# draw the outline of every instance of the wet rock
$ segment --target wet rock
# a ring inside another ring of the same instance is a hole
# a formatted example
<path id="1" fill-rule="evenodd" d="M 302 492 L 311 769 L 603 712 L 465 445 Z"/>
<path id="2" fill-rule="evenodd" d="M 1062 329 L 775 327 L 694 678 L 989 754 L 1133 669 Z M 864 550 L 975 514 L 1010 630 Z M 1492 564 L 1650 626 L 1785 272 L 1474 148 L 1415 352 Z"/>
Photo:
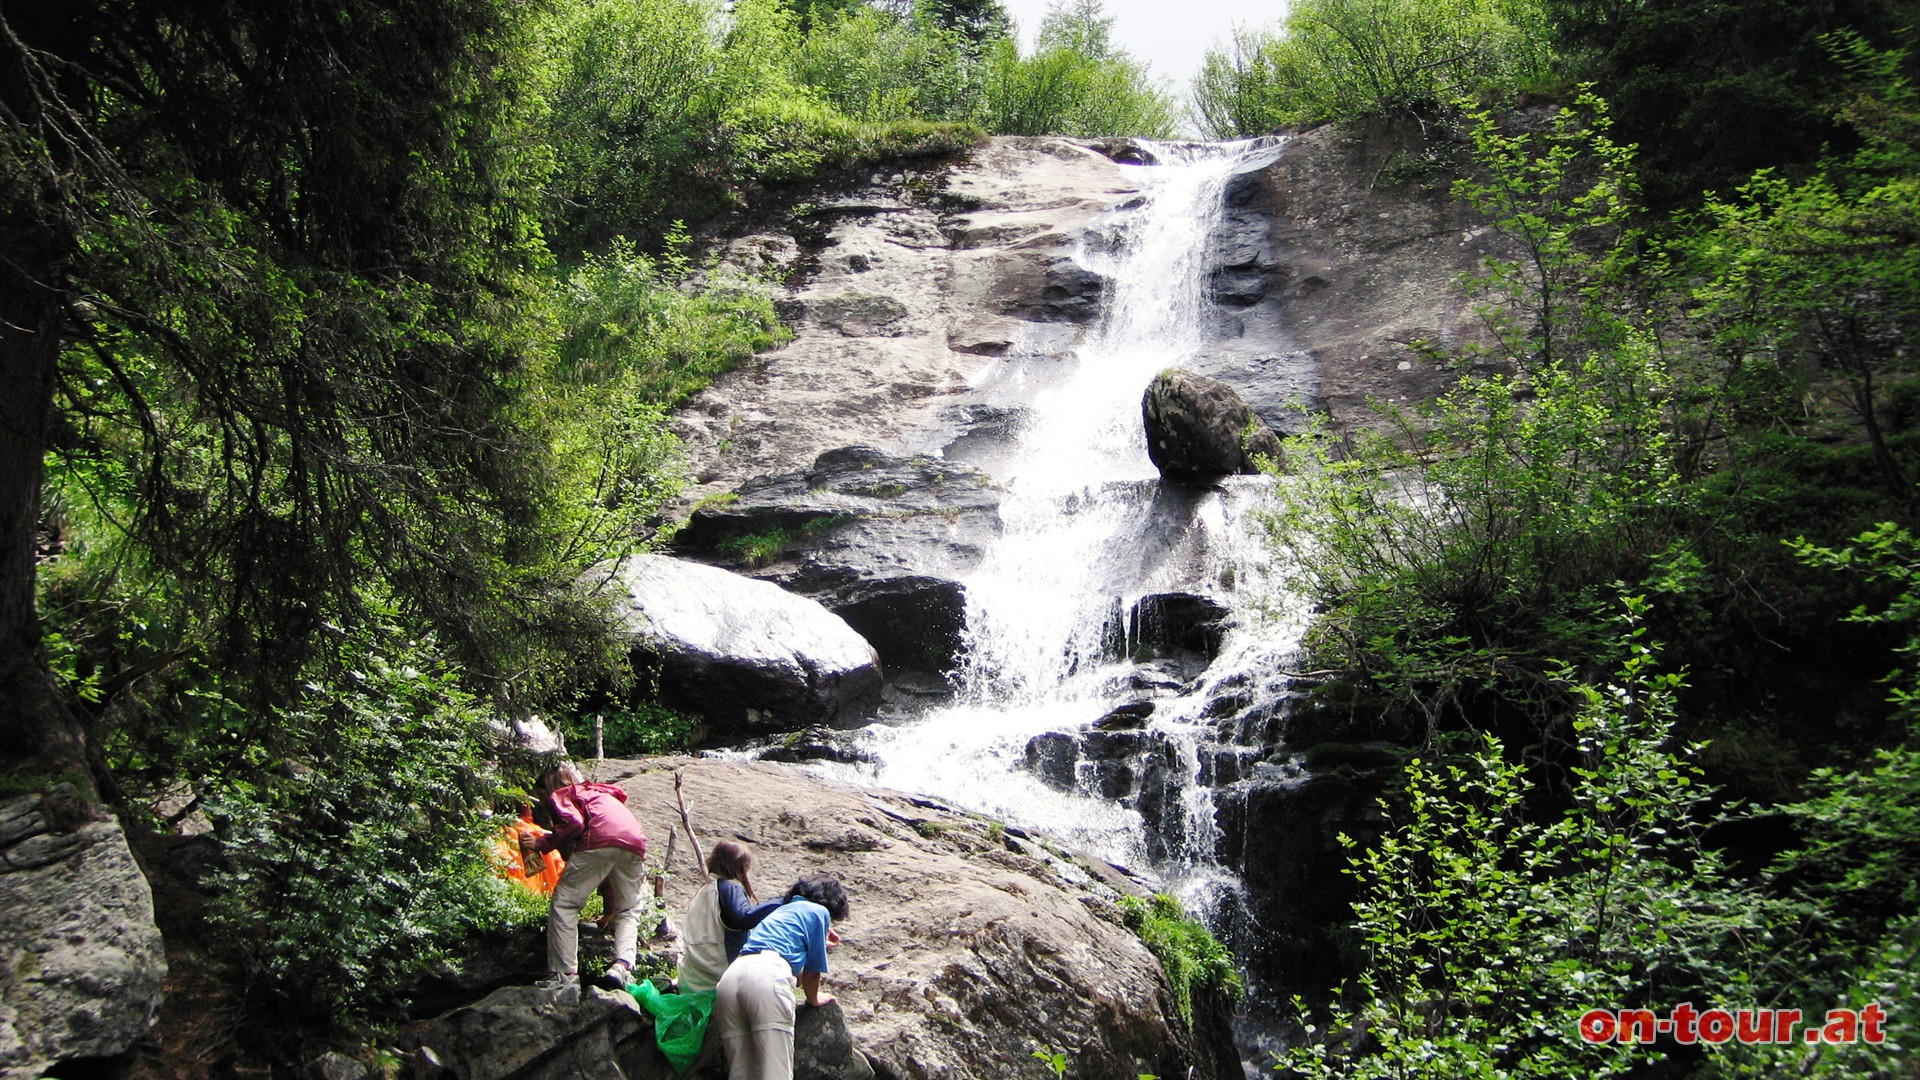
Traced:
<path id="1" fill-rule="evenodd" d="M 1153 706 L 1143 702 L 1145 712 L 1138 705 L 1123 706 L 1099 720 L 1074 732 L 1045 732 L 1030 739 L 1025 748 L 1026 767 L 1050 785 L 1064 791 L 1080 791 L 1131 804 L 1139 786 L 1141 762 L 1155 751 L 1161 736 L 1141 729 Z"/>
<path id="2" fill-rule="evenodd" d="M 0 1077 L 37 1078 L 64 1061 L 111 1058 L 126 1052 L 150 1027 L 160 1003 L 167 966 L 153 910 L 152 893 L 116 820 L 93 820 L 71 831 L 53 831 L 40 795 L 24 795 L 0 803 L 0 821 L 6 821 L 11 842 L 2 855 L 10 872 L 0 873 L 0 951 L 7 965 L 0 977 Z"/>
<path id="3" fill-rule="evenodd" d="M 1250 913 L 1261 928 L 1260 939 L 1245 960 L 1258 971 L 1286 986 L 1330 986 L 1340 974 L 1335 928 L 1351 919 L 1352 879 L 1344 873 L 1349 853 L 1339 840 L 1343 833 L 1367 845 L 1385 824 L 1376 801 L 1384 787 L 1379 775 L 1364 776 L 1345 771 L 1318 775 L 1263 764 L 1250 778 L 1220 789 L 1214 798 L 1221 837 L 1219 859 L 1243 878 Z"/>
<path id="4" fill-rule="evenodd" d="M 1024 750 L 1026 768 L 1058 790 L 1072 791 L 1077 788 L 1076 768 L 1079 757 L 1078 738 L 1071 732 L 1044 732 L 1029 739 Z"/>
<path id="5" fill-rule="evenodd" d="M 1215 272 L 1210 279 L 1210 293 L 1217 302 L 1235 307 L 1249 306 L 1259 301 L 1267 294 L 1271 279 L 1270 273 L 1260 270 L 1224 268 Z"/>
<path id="6" fill-rule="evenodd" d="M 1230 385 L 1185 369 L 1175 368 L 1160 373 L 1149 386 L 1141 402 L 1150 459 L 1165 477 L 1184 479 L 1203 479 L 1239 473 L 1258 473 L 1256 457 L 1279 461 L 1281 453 L 1277 437 Z"/>
<path id="7" fill-rule="evenodd" d="M 439 960 L 425 978 L 404 995 L 410 1016 L 430 1017 L 504 987 L 535 982 L 546 973 L 545 936 L 536 930 L 517 934 L 479 936 L 465 942 L 458 953 Z"/>
<path id="8" fill-rule="evenodd" d="M 747 478 L 801 470 L 829 447 L 863 444 L 931 451 L 941 444 L 917 441 L 936 414 L 970 391 L 981 372 L 1039 331 L 1069 330 L 1098 311 L 1099 285 L 1067 259 L 1088 223 L 1131 190 L 1127 171 L 1085 146 L 1054 138 L 997 138 L 969 151 L 964 161 L 925 160 L 880 173 L 790 189 L 791 210 L 755 214 L 745 235 L 708 236 L 726 267 L 777 282 L 774 300 L 795 330 L 794 341 L 749 359 L 696 395 L 671 418 L 695 481 L 684 494 L 683 511 L 705 496 L 737 488 Z"/>
<path id="9" fill-rule="evenodd" d="M 534 985 L 502 988 L 474 1004 L 458 1009 L 409 1035 L 419 1058 L 433 1067 L 417 1071 L 451 1080 L 556 1080 L 573 1077 L 607 1080 L 666 1079 L 672 1072 L 653 1043 L 651 1019 L 628 994 L 585 988 L 574 1001 Z"/>
<path id="10" fill-rule="evenodd" d="M 1449 365 L 1429 362 L 1406 344 L 1423 341 L 1451 351 L 1489 343 L 1488 328 L 1459 284 L 1462 275 L 1477 272 L 1483 257 L 1515 255 L 1481 215 L 1449 194 L 1447 134 L 1431 126 L 1391 118 L 1322 128 L 1292 137 L 1273 166 L 1238 180 L 1229 191 L 1231 228 L 1215 242 L 1244 297 L 1254 288 L 1247 271 L 1263 271 L 1268 286 L 1256 305 L 1237 309 L 1262 329 L 1250 350 L 1207 357 L 1202 369 L 1243 388 L 1254 408 L 1275 422 L 1284 399 L 1271 393 L 1291 351 L 1312 358 L 1312 403 L 1340 429 L 1383 424 L 1371 402 L 1414 404 L 1430 400 L 1450 386 L 1455 376 Z M 1439 166 L 1426 181 L 1397 166 L 1423 160 Z"/>
<path id="11" fill-rule="evenodd" d="M 1136 140 L 1128 138 L 1095 140 L 1088 145 L 1117 164 L 1130 165 L 1159 165 L 1159 158 L 1151 149 Z"/>
<path id="12" fill-rule="evenodd" d="M 781 738 L 748 746 L 760 760 L 788 763 L 801 763 L 813 761 L 824 761 L 842 764 L 871 763 L 874 759 L 870 753 L 857 747 L 848 733 L 821 727 L 811 727 Z"/>
<path id="13" fill-rule="evenodd" d="M 629 596 L 621 610 L 635 641 L 636 664 L 644 671 L 658 671 L 661 701 L 705 718 L 711 734 L 724 737 L 791 729 L 813 723 L 855 720 L 870 714 L 878 706 L 881 678 L 874 649 L 843 620 L 811 600 L 764 581 L 758 581 L 714 567 L 656 555 L 636 556 L 621 572 Z"/>
<path id="14" fill-rule="evenodd" d="M 1145 726 L 1155 709 L 1155 705 L 1150 701 L 1141 701 L 1127 704 L 1117 707 L 1093 723 L 1092 728 L 1099 731 L 1112 731 L 1137 730 Z"/>
<path id="15" fill-rule="evenodd" d="M 854 337 L 871 336 L 877 334 L 896 335 L 902 332 L 901 323 L 911 314 L 906 306 L 891 297 L 848 292 L 818 300 L 806 306 L 806 318 L 817 325 L 831 329 L 845 336 Z M 860 272 L 870 269 L 870 265 L 856 269 Z"/>
<path id="16" fill-rule="evenodd" d="M 1128 614 L 1128 639 L 1135 647 L 1161 653 L 1167 650 L 1182 650 L 1211 659 L 1218 655 L 1231 615 L 1230 607 L 1213 598 L 1187 593 L 1164 593 L 1145 596 L 1133 605 Z"/>
<path id="17" fill-rule="evenodd" d="M 1192 656 L 1173 656 L 1157 658 L 1136 664 L 1128 676 L 1128 687 L 1135 691 L 1157 694 L 1178 694 L 1204 670 L 1205 663 Z"/>
<path id="18" fill-rule="evenodd" d="M 897 700 L 942 700 L 951 698 L 955 690 L 954 684 L 944 676 L 922 671 L 909 671 L 890 679 L 885 689 Z"/>
<path id="19" fill-rule="evenodd" d="M 945 671 L 953 666 L 964 627 L 965 597 L 961 579 L 974 568 L 999 531 L 1000 488 L 984 474 L 966 465 L 923 456 L 899 457 L 868 447 L 846 447 L 822 453 L 808 470 L 749 480 L 731 496 L 698 508 L 674 540 L 677 553 L 722 564 L 821 602 L 874 645 L 888 670 Z"/>
<path id="20" fill-rule="evenodd" d="M 353 1058 L 339 1052 L 328 1052 L 312 1062 L 306 1070 L 306 1076 L 311 1080 L 368 1080 L 373 1075 L 366 1066 Z"/>

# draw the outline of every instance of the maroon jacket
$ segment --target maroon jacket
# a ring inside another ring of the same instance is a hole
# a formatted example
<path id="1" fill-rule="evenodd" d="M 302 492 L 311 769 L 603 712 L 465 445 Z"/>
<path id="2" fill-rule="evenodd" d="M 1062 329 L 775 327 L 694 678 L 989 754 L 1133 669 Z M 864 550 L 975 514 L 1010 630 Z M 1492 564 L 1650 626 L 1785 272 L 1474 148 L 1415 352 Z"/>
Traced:
<path id="1" fill-rule="evenodd" d="M 637 819 L 625 805 L 626 793 L 616 785 L 594 782 L 585 782 L 556 790 L 545 801 L 545 806 L 554 823 L 552 831 L 538 840 L 536 847 L 542 852 L 560 849 L 563 853 L 613 847 L 626 849 L 643 858 L 646 852 L 647 840 Z"/>

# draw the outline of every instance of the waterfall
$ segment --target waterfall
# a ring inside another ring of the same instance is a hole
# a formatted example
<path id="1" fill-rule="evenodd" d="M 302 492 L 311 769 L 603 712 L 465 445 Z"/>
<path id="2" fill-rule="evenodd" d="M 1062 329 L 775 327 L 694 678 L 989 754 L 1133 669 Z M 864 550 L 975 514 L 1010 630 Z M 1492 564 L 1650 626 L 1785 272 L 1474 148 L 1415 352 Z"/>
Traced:
<path id="1" fill-rule="evenodd" d="M 905 724 L 874 724 L 862 739 L 878 766 L 823 766 L 861 782 L 929 794 L 1150 874 L 1202 913 L 1213 913 L 1234 884 L 1214 862 L 1218 833 L 1208 777 L 1219 767 L 1213 722 L 1200 713 L 1226 668 L 1278 667 L 1273 658 L 1291 647 L 1285 628 L 1253 616 L 1270 601 L 1261 585 L 1266 554 L 1255 515 L 1270 482 L 1264 477 L 1231 478 L 1211 490 L 1163 489 L 1147 453 L 1141 410 L 1143 391 L 1159 371 L 1190 362 L 1208 346 L 1218 308 L 1208 297 L 1209 255 L 1230 179 L 1276 159 L 1278 139 L 1227 144 L 1149 144 L 1160 165 L 1133 166 L 1142 192 L 1089 227 L 1073 258 L 1107 280 L 1102 315 L 1069 356 L 1036 358 L 1018 448 L 1003 468 L 1002 537 L 967 583 L 967 625 L 956 700 Z M 1027 768 L 1027 743 L 1039 734 L 1073 730 L 1104 715 L 1136 685 L 1142 674 L 1114 645 L 1129 606 L 1144 595 L 1172 590 L 1208 594 L 1232 605 L 1236 616 L 1219 660 L 1186 697 L 1156 699 L 1151 728 L 1159 754 L 1152 766 L 1171 779 L 1166 798 L 1106 799 L 1086 784 L 1071 792 L 1048 785 Z M 1141 807 L 1154 801 L 1154 828 L 1148 829 Z"/>

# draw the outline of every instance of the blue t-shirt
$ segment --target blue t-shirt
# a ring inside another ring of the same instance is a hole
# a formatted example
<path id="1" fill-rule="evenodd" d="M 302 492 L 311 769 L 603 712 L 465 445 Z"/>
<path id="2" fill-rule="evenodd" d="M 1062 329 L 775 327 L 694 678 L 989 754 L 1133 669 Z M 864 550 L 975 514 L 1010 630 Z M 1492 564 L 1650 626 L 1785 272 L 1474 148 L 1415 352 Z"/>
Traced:
<path id="1" fill-rule="evenodd" d="M 786 959 L 795 975 L 805 972 L 827 973 L 827 935 L 832 918 L 824 906 L 797 897 L 768 915 L 749 932 L 741 952 L 742 956 L 763 952 L 774 952 Z"/>

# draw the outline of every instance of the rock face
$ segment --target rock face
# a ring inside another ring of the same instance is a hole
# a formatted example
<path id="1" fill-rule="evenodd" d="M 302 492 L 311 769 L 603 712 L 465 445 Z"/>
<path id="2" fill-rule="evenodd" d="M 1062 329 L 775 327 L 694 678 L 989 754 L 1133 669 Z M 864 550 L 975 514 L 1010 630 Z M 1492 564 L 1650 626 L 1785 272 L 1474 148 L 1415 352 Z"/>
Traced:
<path id="1" fill-rule="evenodd" d="M 748 481 L 729 497 L 702 504 L 675 538 L 676 551 L 770 581 L 820 602 L 873 644 L 889 674 L 907 670 L 942 672 L 952 667 L 964 625 L 965 597 L 961 583 L 999 532 L 1000 487 L 984 474 L 964 465 L 922 456 L 899 458 L 868 447 L 848 447 L 822 453 L 808 469 Z"/>
<path id="2" fill-rule="evenodd" d="M 117 821 L 99 819 L 65 829 L 57 802 L 67 797 L 56 791 L 47 798 L 27 794 L 0 804 L 0 957 L 0 1079 L 17 1080 L 39 1077 L 63 1062 L 76 1064 L 122 1054 L 151 1026 L 167 969 L 153 910 L 152 895 Z"/>
<path id="3" fill-rule="evenodd" d="M 767 582 L 746 578 L 722 569 L 656 555 L 640 555 L 621 571 L 628 596 L 623 612 L 634 638 L 638 669 L 658 672 L 661 701 L 707 719 L 709 734 L 725 737 L 795 729 L 811 723 L 855 720 L 869 714 L 878 704 L 881 679 L 875 650 L 844 621 L 816 603 Z"/>
<path id="4" fill-rule="evenodd" d="M 1174 479 L 1203 479 L 1225 475 L 1258 473 L 1257 458 L 1280 462 L 1281 449 L 1276 435 L 1228 383 L 1175 367 L 1157 375 L 1143 396 L 1142 407 L 1149 457 L 1164 476 Z"/>
<path id="5" fill-rule="evenodd" d="M 1459 283 L 1488 254 L 1513 254 L 1482 216 L 1449 195 L 1448 150 L 1411 121 L 1382 121 L 1360 126 L 1328 126 L 1290 138 L 1276 164 L 1240 179 L 1228 192 L 1229 218 L 1215 237 L 1215 293 L 1223 302 L 1244 304 L 1238 315 L 1248 325 L 1248 343 L 1218 349 L 1198 367 L 1243 389 L 1257 412 L 1274 420 L 1279 396 L 1299 393 L 1275 358 L 1292 349 L 1312 358 L 1316 407 L 1327 414 L 1336 430 L 1381 423 L 1368 401 L 1412 405 L 1430 400 L 1452 385 L 1451 370 L 1416 353 L 1407 343 L 1421 340 L 1448 351 L 1491 342 L 1485 325 Z"/>
<path id="6" fill-rule="evenodd" d="M 761 897 L 772 897 L 806 872 L 837 875 L 848 889 L 851 907 L 824 986 L 838 998 L 851 1044 L 879 1077 L 924 1080 L 1047 1078 L 1052 1073 L 1030 1054 L 1043 1044 L 1073 1050 L 1072 1075 L 1089 1080 L 1135 1080 L 1142 1072 L 1173 1077 L 1239 1077 L 1240 1068 L 1221 1014 L 1195 1006 L 1205 1025 L 1195 1033 L 1179 1018 L 1160 962 L 1119 922 L 1114 887 L 1136 888 L 1104 864 L 1094 869 L 983 822 L 898 794 L 837 789 L 779 765 L 666 758 L 648 762 L 606 762 L 597 778 L 620 784 L 655 843 L 677 822 L 673 769 L 681 770 L 693 824 L 705 842 L 731 837 L 747 844 L 755 854 L 754 883 Z M 701 883 L 683 843 L 667 880 L 671 910 L 682 913 Z"/>
<path id="7" fill-rule="evenodd" d="M 686 501 L 734 489 L 750 478 L 802 471 L 824 451 L 844 446 L 877 446 L 902 455 L 935 451 L 964 433 L 964 424 L 941 415 L 1002 359 L 1038 342 L 1054 353 L 1070 347 L 1077 323 L 1098 312 L 1104 282 L 1072 261 L 1072 239 L 1087 222 L 1134 190 L 1127 171 L 1085 145 L 1054 138 L 996 138 L 960 162 L 891 168 L 828 187 L 795 192 L 792 210 L 717 244 L 727 265 L 783 282 L 776 300 L 797 337 L 784 348 L 753 358 L 694 397 L 672 420 L 688 452 L 694 482 Z"/>

